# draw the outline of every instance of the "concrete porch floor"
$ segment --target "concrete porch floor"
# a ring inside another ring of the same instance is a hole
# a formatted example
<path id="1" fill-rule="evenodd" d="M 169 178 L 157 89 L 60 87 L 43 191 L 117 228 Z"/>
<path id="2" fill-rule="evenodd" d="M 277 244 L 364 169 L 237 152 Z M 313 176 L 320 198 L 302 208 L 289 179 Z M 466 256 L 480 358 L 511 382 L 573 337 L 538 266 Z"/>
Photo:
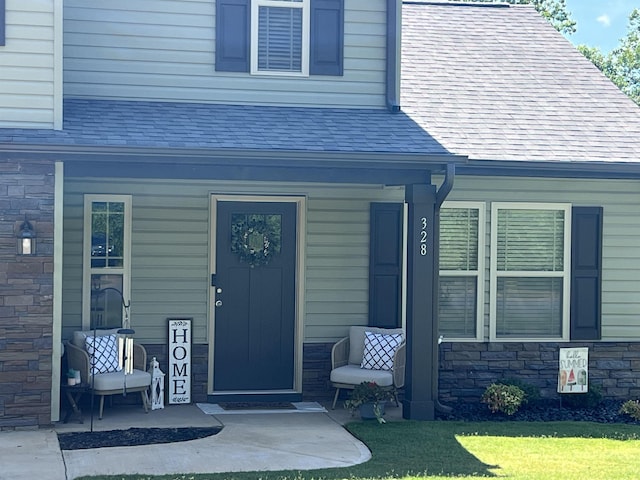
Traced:
<path id="1" fill-rule="evenodd" d="M 0 455 L 3 465 L 0 479 L 30 479 L 34 478 L 71 479 L 81 476 L 90 475 L 207 473 L 242 471 L 299 470 L 346 467 L 367 461 L 371 456 L 366 446 L 343 429 L 343 424 L 355 419 L 348 411 L 338 405 L 333 411 L 329 402 L 323 402 L 326 413 L 265 413 L 208 415 L 195 405 L 172 405 L 146 414 L 141 405 L 120 405 L 105 409 L 103 421 L 94 416 L 93 427 L 94 432 L 105 430 L 125 430 L 129 428 L 223 426 L 222 432 L 203 439 L 167 444 L 60 451 L 55 433 L 79 431 L 88 432 L 91 426 L 89 412 L 84 412 L 82 424 L 73 420 L 66 424 L 59 422 L 50 430 L 0 433 Z M 402 420 L 401 408 L 388 403 L 385 418 L 389 421 Z"/>

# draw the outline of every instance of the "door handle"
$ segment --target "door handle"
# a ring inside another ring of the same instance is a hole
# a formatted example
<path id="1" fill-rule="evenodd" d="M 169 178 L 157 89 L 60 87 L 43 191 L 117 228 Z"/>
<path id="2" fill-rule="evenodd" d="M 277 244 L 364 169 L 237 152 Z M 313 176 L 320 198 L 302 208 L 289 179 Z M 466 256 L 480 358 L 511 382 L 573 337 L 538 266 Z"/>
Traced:
<path id="1" fill-rule="evenodd" d="M 222 300 L 216 300 L 215 303 L 215 307 L 221 307 L 223 304 Z"/>

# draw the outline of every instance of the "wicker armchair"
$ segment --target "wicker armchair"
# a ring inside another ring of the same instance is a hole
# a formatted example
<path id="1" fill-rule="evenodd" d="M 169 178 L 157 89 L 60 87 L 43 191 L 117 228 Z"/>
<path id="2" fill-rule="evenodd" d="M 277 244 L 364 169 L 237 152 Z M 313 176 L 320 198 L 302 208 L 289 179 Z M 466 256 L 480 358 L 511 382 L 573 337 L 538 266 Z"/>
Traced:
<path id="1" fill-rule="evenodd" d="M 93 331 L 75 331 L 72 340 L 67 342 L 65 347 L 69 369 L 80 370 L 81 379 L 93 388 L 93 394 L 100 396 L 99 413 L 99 419 L 102 419 L 104 406 L 104 397 L 108 395 L 136 392 L 140 392 L 144 409 L 146 413 L 150 404 L 148 390 L 151 384 L 151 376 L 145 369 L 147 358 L 146 350 L 142 345 L 134 343 L 134 369 L 132 374 L 125 375 L 123 371 L 103 373 L 96 373 L 92 379 L 90 374 L 91 370 L 91 358 L 85 347 L 85 337 L 93 337 Z M 97 330 L 96 336 L 115 334 L 118 330 Z"/>
<path id="2" fill-rule="evenodd" d="M 334 410 L 341 389 L 353 389 L 357 385 L 363 382 L 374 382 L 383 387 L 393 388 L 396 405 L 398 405 L 397 389 L 402 388 L 404 384 L 406 359 L 406 347 L 404 340 L 397 348 L 393 356 L 393 367 L 389 370 L 381 370 L 361 368 L 365 347 L 365 332 L 388 334 L 403 334 L 403 329 L 391 329 L 357 326 L 351 326 L 350 335 L 340 340 L 333 346 L 331 354 L 332 368 L 330 378 L 332 384 L 336 389 L 332 406 Z"/>

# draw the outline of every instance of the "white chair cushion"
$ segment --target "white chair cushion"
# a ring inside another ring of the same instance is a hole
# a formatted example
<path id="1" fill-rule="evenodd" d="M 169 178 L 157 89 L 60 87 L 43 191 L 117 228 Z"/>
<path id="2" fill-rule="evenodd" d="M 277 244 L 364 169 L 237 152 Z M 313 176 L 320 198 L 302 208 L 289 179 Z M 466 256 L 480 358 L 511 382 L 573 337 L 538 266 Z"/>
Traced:
<path id="1" fill-rule="evenodd" d="M 330 376 L 330 382 L 353 385 L 357 385 L 363 382 L 374 382 L 381 386 L 385 387 L 393 385 L 393 376 L 391 372 L 386 370 L 374 370 L 361 368 L 357 365 L 346 365 L 332 370 Z"/>
<path id="2" fill-rule="evenodd" d="M 85 339 L 89 336 L 93 336 L 94 332 L 93 330 L 88 330 L 86 331 L 74 331 L 71 341 L 74 345 L 81 349 L 85 349 Z M 117 334 L 118 328 L 112 329 L 105 329 L 103 330 L 99 329 L 95 329 L 96 336 L 102 336 L 106 335 Z"/>
<path id="3" fill-rule="evenodd" d="M 364 354 L 365 332 L 368 332 L 384 334 L 402 334 L 404 339 L 404 333 L 402 328 L 397 328 L 393 329 L 373 327 L 363 326 L 351 326 L 349 332 L 350 341 L 349 352 L 349 364 L 353 364 L 360 367 Z"/>
<path id="4" fill-rule="evenodd" d="M 85 348 L 91 358 L 91 363 L 92 367 L 91 371 L 92 375 L 113 372 L 117 372 L 121 370 L 119 363 L 117 335 L 104 335 L 102 336 L 89 336 L 85 338 Z"/>
<path id="5" fill-rule="evenodd" d="M 99 374 L 94 376 L 94 389 L 97 391 L 103 391 L 123 389 L 126 381 L 126 388 L 130 388 L 145 387 L 151 385 L 151 375 L 147 372 L 135 369 L 134 369 L 132 374 L 125 376 L 124 371 Z"/>
<path id="6" fill-rule="evenodd" d="M 365 369 L 380 370 L 392 370 L 394 357 L 397 347 L 402 343 L 403 339 L 402 334 L 383 334 L 368 332 L 368 330 L 365 334 L 364 352 L 361 364 L 361 368 Z"/>

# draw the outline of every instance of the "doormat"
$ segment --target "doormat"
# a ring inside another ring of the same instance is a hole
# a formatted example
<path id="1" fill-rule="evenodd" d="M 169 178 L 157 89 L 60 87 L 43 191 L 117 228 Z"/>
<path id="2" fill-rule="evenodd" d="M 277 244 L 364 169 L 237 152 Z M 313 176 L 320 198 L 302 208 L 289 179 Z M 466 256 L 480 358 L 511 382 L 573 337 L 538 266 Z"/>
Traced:
<path id="1" fill-rule="evenodd" d="M 255 406 L 260 404 L 260 408 L 245 408 L 228 410 L 222 407 L 221 404 L 205 403 L 197 403 L 196 405 L 206 414 L 213 415 L 236 414 L 273 414 L 277 413 L 281 414 L 300 413 L 326 413 L 327 411 L 323 406 L 316 402 L 294 402 L 290 404 L 293 408 L 273 408 L 274 403 L 268 402 L 259 404 L 244 402 L 224 402 L 227 406 L 232 405 L 245 404 Z"/>
<path id="2" fill-rule="evenodd" d="M 217 404 L 224 409 L 228 411 L 233 410 L 275 410 L 273 409 L 282 410 L 294 409 L 296 408 L 292 403 L 286 402 L 221 402 Z"/>

